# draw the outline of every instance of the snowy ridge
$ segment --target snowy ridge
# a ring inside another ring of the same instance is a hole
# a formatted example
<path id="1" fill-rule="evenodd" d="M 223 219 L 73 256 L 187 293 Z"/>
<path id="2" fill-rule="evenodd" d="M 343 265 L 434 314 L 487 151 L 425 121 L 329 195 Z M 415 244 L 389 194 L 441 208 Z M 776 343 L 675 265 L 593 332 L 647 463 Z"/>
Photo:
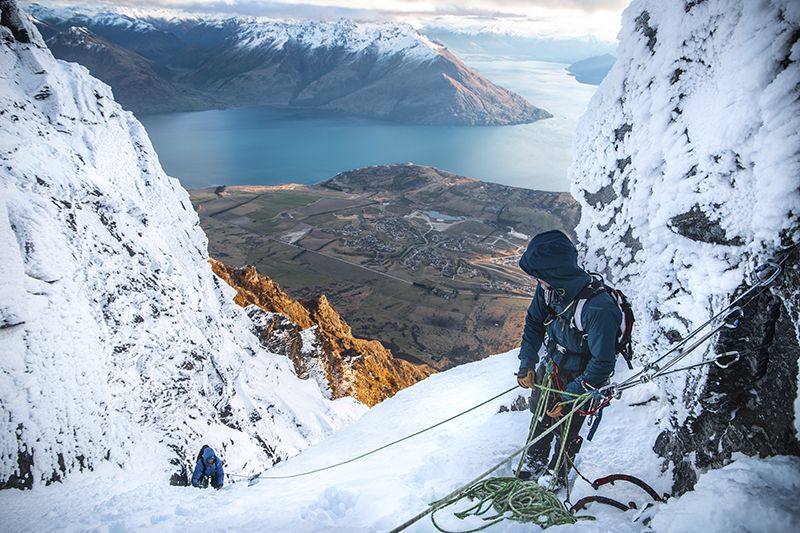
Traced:
<path id="1" fill-rule="evenodd" d="M 343 19 L 337 22 L 304 21 L 300 22 L 286 22 L 274 20 L 252 18 L 254 19 L 235 19 L 227 22 L 235 22 L 241 26 L 239 46 L 247 48 L 267 47 L 282 48 L 289 42 L 297 43 L 301 47 L 314 48 L 342 48 L 353 54 L 359 53 L 369 49 L 381 56 L 401 55 L 408 59 L 422 61 L 435 59 L 443 47 L 431 41 L 418 33 L 409 25 L 382 23 L 357 23 Z"/>
<path id="2" fill-rule="evenodd" d="M 229 456 L 230 471 L 257 471 L 293 454 L 363 413 L 364 408 L 350 399 L 328 402 L 313 381 L 296 379 L 286 358 L 262 350 L 243 311 L 231 301 L 235 292 L 211 274 L 207 261 L 206 241 L 188 197 L 177 181 L 165 175 L 141 124 L 114 102 L 109 87 L 89 76 L 84 67 L 54 60 L 34 27 L 17 14 L 14 2 L 2 0 L 3 24 L 0 28 L 0 157 L 3 167 L 0 200 L 0 241 L 3 246 L 0 309 L 0 403 L 4 412 L 0 426 L 0 484 L 27 487 L 110 462 L 124 465 L 137 448 L 149 447 L 163 476 L 167 470 L 166 457 L 177 466 L 206 442 Z"/>
<path id="3" fill-rule="evenodd" d="M 671 2 L 636 0 L 625 10 L 617 62 L 595 95 L 577 130 L 575 163 L 571 169 L 572 193 L 581 202 L 582 218 L 576 231 L 586 248 L 586 263 L 589 269 L 607 273 L 633 300 L 638 316 L 635 339 L 642 362 L 650 360 L 725 305 L 757 265 L 772 257 L 776 250 L 800 239 L 800 192 L 797 185 L 800 166 L 800 101 L 798 97 L 800 45 L 797 41 L 800 5 L 793 1 L 733 2 L 718 0 Z M 701 414 L 708 366 L 662 380 L 672 403 L 671 427 L 680 426 Z M 784 366 L 774 346 L 770 371 L 774 380 L 783 367 L 795 376 L 756 392 L 753 402 L 780 389 L 793 400 L 796 393 L 796 357 L 790 354 L 798 339 L 797 288 L 789 286 L 777 292 L 794 325 L 782 348 L 789 351 Z M 749 364 L 757 365 L 758 341 L 754 332 L 750 348 L 740 340 L 729 349 L 743 349 L 746 359 L 728 377 L 740 371 L 746 391 L 755 383 L 746 373 Z M 686 364 L 699 362 L 715 350 L 711 342 L 685 359 Z M 785 398 L 771 407 L 755 408 L 764 412 L 786 408 Z M 730 438 L 724 446 L 740 446 L 740 437 Z"/>
<path id="4" fill-rule="evenodd" d="M 322 48 L 343 49 L 352 54 L 361 53 L 368 49 L 381 56 L 400 55 L 411 61 L 425 61 L 435 59 L 444 47 L 419 34 L 409 24 L 361 22 L 343 19 L 334 22 L 310 20 L 297 21 L 283 20 L 264 17 L 225 17 L 218 14 L 201 15 L 184 13 L 179 11 L 137 9 L 109 6 L 66 6 L 55 8 L 33 3 L 25 7 L 34 16 L 67 22 L 86 23 L 90 20 L 95 26 L 115 26 L 142 32 L 156 31 L 160 22 L 190 21 L 211 26 L 236 28 L 235 40 L 238 46 L 246 49 L 269 48 L 281 49 L 288 43 L 311 49 Z"/>

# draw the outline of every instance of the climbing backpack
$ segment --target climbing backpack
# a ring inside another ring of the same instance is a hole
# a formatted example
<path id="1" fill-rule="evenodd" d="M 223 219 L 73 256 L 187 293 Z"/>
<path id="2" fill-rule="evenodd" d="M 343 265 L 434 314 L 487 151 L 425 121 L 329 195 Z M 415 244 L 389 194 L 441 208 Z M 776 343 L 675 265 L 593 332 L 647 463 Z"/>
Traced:
<path id="1" fill-rule="evenodd" d="M 616 344 L 616 353 L 621 354 L 625 360 L 629 369 L 633 370 L 632 361 L 633 354 L 631 340 L 633 324 L 635 320 L 631 304 L 623 292 L 607 285 L 601 274 L 590 272 L 592 280 L 585 288 L 581 290 L 575 298 L 574 310 L 572 318 L 572 326 L 585 335 L 581 317 L 583 308 L 587 301 L 604 292 L 608 293 L 619 309 L 622 316 Z"/>

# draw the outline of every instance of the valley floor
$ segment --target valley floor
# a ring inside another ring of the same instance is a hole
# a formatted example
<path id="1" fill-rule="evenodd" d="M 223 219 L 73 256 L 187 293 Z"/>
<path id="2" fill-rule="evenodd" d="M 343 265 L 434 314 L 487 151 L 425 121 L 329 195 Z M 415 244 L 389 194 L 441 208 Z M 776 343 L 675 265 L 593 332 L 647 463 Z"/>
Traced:
<path id="1" fill-rule="evenodd" d="M 500 406 L 511 404 L 518 392 L 512 392 L 466 416 L 356 462 L 305 477 L 286 480 L 260 479 L 250 487 L 246 481 L 228 485 L 219 492 L 168 486 L 167 476 L 145 452 L 121 470 L 108 467 L 33 491 L 0 491 L 0 522 L 4 531 L 204 531 L 381 532 L 394 528 L 513 452 L 523 443 L 531 415 L 527 412 L 499 412 Z M 357 422 L 263 475 L 288 475 L 339 462 L 448 418 L 512 386 L 517 363 L 515 351 L 434 375 L 375 407 Z M 701 475 L 696 490 L 653 509 L 652 530 L 659 532 L 720 531 L 800 531 L 800 515 L 795 504 L 800 493 L 800 458 L 775 457 L 764 460 L 740 457 L 727 467 Z M 633 389 L 608 408 L 594 442 L 586 442 L 577 465 L 591 479 L 613 473 L 629 473 L 645 479 L 661 493 L 670 490 L 671 475 L 661 472 L 661 461 L 651 449 L 667 404 L 654 383 Z M 554 531 L 618 532 L 649 531 L 641 522 L 632 522 L 636 511 L 625 512 L 593 503 L 586 512 L 597 519 L 550 529 Z M 644 504 L 648 497 L 637 487 L 623 483 L 601 487 L 597 494 Z M 449 508 L 436 514 L 439 524 L 453 531 L 463 531 L 481 524 L 457 520 Z M 506 521 L 489 529 L 494 532 L 531 531 L 531 525 Z M 596 491 L 578 478 L 572 496 L 573 501 Z M 427 517 L 407 530 L 421 532 L 435 530 Z M 511 467 L 506 465 L 497 475 L 510 475 Z M 641 406 L 630 405 L 653 399 Z"/>

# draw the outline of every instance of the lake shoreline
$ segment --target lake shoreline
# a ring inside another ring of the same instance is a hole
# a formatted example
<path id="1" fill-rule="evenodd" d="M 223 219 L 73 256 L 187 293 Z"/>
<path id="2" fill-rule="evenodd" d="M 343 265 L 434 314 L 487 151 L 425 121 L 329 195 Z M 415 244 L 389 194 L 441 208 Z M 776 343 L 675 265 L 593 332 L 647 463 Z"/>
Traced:
<path id="1" fill-rule="evenodd" d="M 571 162 L 571 142 L 577 122 L 595 89 L 578 83 L 565 69 L 563 64 L 533 61 L 488 61 L 470 60 L 469 65 L 494 81 L 517 92 L 536 105 L 553 112 L 554 117 L 528 124 L 508 126 L 484 126 L 410 125 L 330 111 L 289 108 L 231 108 L 220 110 L 144 115 L 138 117 L 144 125 L 168 174 L 177 177 L 186 189 L 201 189 L 221 185 L 278 185 L 288 183 L 315 184 L 352 169 L 409 162 L 433 167 L 488 182 L 543 191 L 562 192 L 569 190 L 567 170 Z"/>

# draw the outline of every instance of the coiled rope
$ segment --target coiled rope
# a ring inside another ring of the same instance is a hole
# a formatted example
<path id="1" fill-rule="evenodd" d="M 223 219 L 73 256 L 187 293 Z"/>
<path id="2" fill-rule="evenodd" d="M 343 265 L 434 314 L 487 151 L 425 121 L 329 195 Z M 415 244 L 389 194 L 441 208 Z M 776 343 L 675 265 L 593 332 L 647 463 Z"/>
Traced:
<path id="1" fill-rule="evenodd" d="M 565 453 L 567 436 L 573 415 L 586 405 L 594 396 L 590 393 L 576 395 L 551 388 L 552 374 L 548 371 L 543 384 L 534 384 L 541 392 L 531 423 L 525 445 L 511 454 L 480 477 L 432 504 L 430 509 L 395 529 L 391 533 L 402 531 L 429 512 L 434 528 L 443 533 L 452 533 L 436 522 L 435 513 L 464 499 L 477 500 L 476 504 L 453 515 L 462 520 L 472 517 L 481 517 L 485 524 L 460 533 L 470 533 L 480 531 L 504 520 L 535 523 L 544 529 L 556 525 L 574 524 L 580 519 L 593 519 L 589 516 L 577 517 L 570 513 L 553 491 L 558 480 L 555 475 L 549 487 L 540 486 L 536 481 L 521 480 L 518 476 L 524 461 L 526 451 L 534 444 L 557 429 L 561 431 L 560 445 L 553 471 L 559 473 Z M 537 435 L 537 427 L 544 417 L 550 402 L 550 396 L 555 393 L 567 395 L 574 399 L 560 403 L 571 405 L 572 409 L 547 430 Z M 495 477 L 484 479 L 490 474 L 511 461 L 518 454 L 522 454 L 512 477 Z"/>

